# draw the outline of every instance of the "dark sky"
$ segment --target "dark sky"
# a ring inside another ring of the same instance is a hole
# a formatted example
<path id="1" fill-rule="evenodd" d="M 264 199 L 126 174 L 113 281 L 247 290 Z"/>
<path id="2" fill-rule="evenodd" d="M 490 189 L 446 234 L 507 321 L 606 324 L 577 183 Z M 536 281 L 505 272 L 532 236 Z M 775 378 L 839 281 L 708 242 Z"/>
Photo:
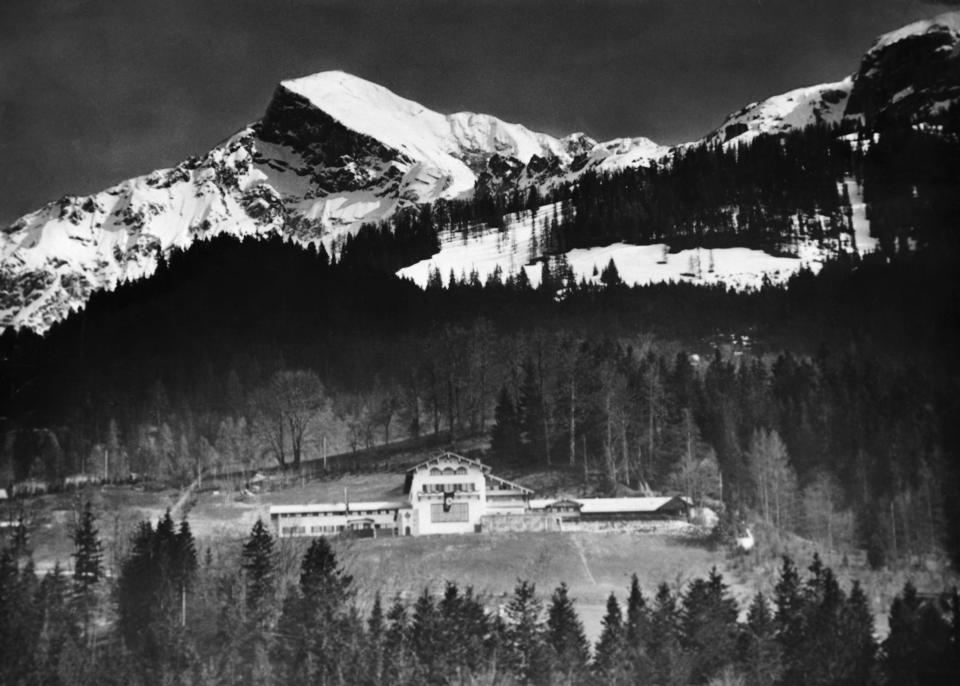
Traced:
<path id="1" fill-rule="evenodd" d="M 856 69 L 860 55 L 878 34 L 958 4 L 915 0 L 515 0 L 400 0 L 378 2 L 297 0 L 0 0 L 0 226 L 66 193 L 84 194 L 204 151 L 263 112 L 277 81 L 337 67 L 374 81 L 440 112 L 467 110 L 485 112 L 557 135 L 582 130 L 598 138 L 643 135 L 666 144 L 700 137 L 745 103 L 791 88 L 843 77 Z"/>

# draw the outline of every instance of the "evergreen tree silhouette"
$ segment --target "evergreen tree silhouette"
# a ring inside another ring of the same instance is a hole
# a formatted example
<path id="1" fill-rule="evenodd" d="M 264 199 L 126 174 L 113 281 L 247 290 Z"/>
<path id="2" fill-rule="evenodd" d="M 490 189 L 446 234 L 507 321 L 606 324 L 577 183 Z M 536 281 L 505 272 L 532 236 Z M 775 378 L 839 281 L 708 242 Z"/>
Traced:
<path id="1" fill-rule="evenodd" d="M 547 639 L 554 653 L 554 662 L 556 668 L 568 683 L 575 683 L 584 678 L 589 656 L 589 648 L 582 623 L 575 610 L 573 600 L 569 597 L 567 584 L 561 583 L 553 592 L 548 610 L 547 627 Z"/>

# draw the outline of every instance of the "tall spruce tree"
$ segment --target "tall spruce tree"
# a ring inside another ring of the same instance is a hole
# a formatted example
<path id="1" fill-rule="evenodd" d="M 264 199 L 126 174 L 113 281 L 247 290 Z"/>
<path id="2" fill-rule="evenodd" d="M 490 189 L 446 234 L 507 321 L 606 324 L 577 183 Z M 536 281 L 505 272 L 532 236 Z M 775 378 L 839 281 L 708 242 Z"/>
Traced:
<path id="1" fill-rule="evenodd" d="M 259 517 L 251 530 L 251 535 L 244 544 L 241 555 L 241 567 L 244 573 L 245 591 L 246 598 L 245 602 L 247 610 L 254 614 L 267 609 L 273 601 L 275 575 L 274 546 L 273 537 Z"/>
<path id="2" fill-rule="evenodd" d="M 508 666 L 519 683 L 539 683 L 549 678 L 548 657 L 545 647 L 545 634 L 542 616 L 543 610 L 541 601 L 536 596 L 535 584 L 525 580 L 520 580 L 515 587 L 514 593 L 505 610 L 505 656 Z"/>
<path id="3" fill-rule="evenodd" d="M 742 627 L 737 652 L 741 672 L 745 675 L 746 686 L 771 686 L 776 683 L 782 674 L 781 647 L 776 638 L 777 627 L 766 600 L 759 591 L 754 597 L 748 610 L 746 625 Z"/>
<path id="4" fill-rule="evenodd" d="M 103 562 L 103 548 L 95 525 L 96 519 L 93 513 L 91 502 L 87 502 L 73 535 L 75 550 L 73 554 L 74 562 L 74 596 L 85 637 L 90 640 L 89 626 L 91 617 L 97 602 L 97 588 L 104 575 Z"/>
<path id="5" fill-rule="evenodd" d="M 511 393 L 507 387 L 503 386 L 499 394 L 495 411 L 495 424 L 491 432 L 491 452 L 497 458 L 505 462 L 514 462 L 520 457 L 522 444 L 521 439 L 521 423 Z"/>
<path id="6" fill-rule="evenodd" d="M 805 684 L 804 663 L 805 656 L 803 652 L 807 637 L 806 626 L 806 608 L 799 573 L 792 560 L 785 556 L 782 563 L 778 580 L 774 590 L 774 599 L 776 610 L 777 637 L 781 647 L 784 672 L 781 682 L 787 686 L 801 686 Z"/>
<path id="7" fill-rule="evenodd" d="M 689 683 L 692 666 L 689 656 L 683 651 L 681 640 L 681 618 L 677 603 L 677 598 L 666 583 L 661 583 L 654 600 L 654 606 L 651 613 L 649 648 L 653 671 L 653 682 L 669 686 L 681 686 Z"/>
<path id="8" fill-rule="evenodd" d="M 575 610 L 573 600 L 569 597 L 567 584 L 561 583 L 553 592 L 548 610 L 547 629 L 547 640 L 553 650 L 555 668 L 567 683 L 577 683 L 584 679 L 589 658 L 589 648 L 585 635 L 583 625 Z"/>
<path id="9" fill-rule="evenodd" d="M 601 634 L 596 647 L 594 662 L 594 671 L 598 678 L 607 684 L 615 685 L 628 682 L 627 660 L 625 630 L 621 608 L 614 594 L 612 592 L 607 600 L 605 616 L 602 621 Z"/>
<path id="10" fill-rule="evenodd" d="M 422 682 L 431 684 L 442 683 L 446 676 L 443 669 L 443 658 L 445 638 L 441 634 L 440 619 L 436 604 L 428 588 L 424 588 L 414 605 L 412 623 L 410 631 L 411 647 L 416 660 L 417 673 Z"/>
<path id="11" fill-rule="evenodd" d="M 632 574 L 627 603 L 627 613 L 625 630 L 626 650 L 632 677 L 636 682 L 644 682 L 649 681 L 652 669 L 649 654 L 648 641 L 650 637 L 650 609 L 640 587 L 638 575 Z"/>
<path id="12" fill-rule="evenodd" d="M 855 580 L 840 615 L 840 642 L 842 650 L 842 683 L 851 686 L 866 686 L 877 682 L 875 659 L 877 651 L 876 640 L 874 636 L 874 621 L 868 600 L 860 585 L 859 581 Z"/>
<path id="13" fill-rule="evenodd" d="M 738 609 L 735 601 L 729 596 L 721 575 L 713 567 L 707 579 L 696 579 L 688 587 L 683 599 L 683 606 L 681 610 L 683 643 L 685 650 L 693 657 L 692 676 L 695 683 L 702 683 L 709 680 L 732 662 L 738 629 L 737 623 Z"/>

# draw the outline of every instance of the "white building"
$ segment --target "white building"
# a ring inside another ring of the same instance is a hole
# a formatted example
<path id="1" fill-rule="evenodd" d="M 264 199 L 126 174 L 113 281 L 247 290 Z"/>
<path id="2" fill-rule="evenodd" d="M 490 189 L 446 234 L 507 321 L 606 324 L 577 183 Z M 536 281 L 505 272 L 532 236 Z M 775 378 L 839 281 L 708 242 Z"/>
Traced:
<path id="1" fill-rule="evenodd" d="M 275 530 L 280 537 L 306 536 L 311 537 L 340 535 L 347 532 L 362 536 L 375 537 L 396 535 L 398 512 L 406 504 L 396 502 L 376 501 L 374 502 L 349 502 L 309 505 L 275 505 L 270 507 L 270 517 Z"/>
<path id="2" fill-rule="evenodd" d="M 445 452 L 412 468 L 406 472 L 404 492 L 409 498 L 410 510 L 402 514 L 401 531 L 405 535 L 479 532 L 481 516 L 494 514 L 524 514 L 532 490 L 492 475 L 490 467 L 472 459 L 449 452 Z"/>
<path id="3" fill-rule="evenodd" d="M 364 536 L 445 534 L 475 532 L 480 530 L 481 518 L 486 515 L 524 514 L 532 490 L 490 474 L 492 468 L 477 461 L 453 453 L 445 452 L 412 468 L 406 474 L 404 493 L 408 498 L 406 502 L 347 502 L 305 505 L 276 505 L 270 507 L 270 519 L 279 537 L 335 535 L 346 533 Z"/>
<path id="4" fill-rule="evenodd" d="M 490 467 L 478 461 L 449 452 L 444 452 L 413 467 L 406 472 L 404 487 L 406 502 L 348 502 L 308 505 L 277 505 L 270 508 L 271 520 L 279 537 L 302 536 L 328 536 L 346 533 L 372 537 L 402 535 L 458 534 L 478 532 L 485 526 L 491 530 L 510 530 L 511 526 L 522 526 L 524 521 L 547 517 L 554 521 L 633 521 L 688 518 L 690 503 L 679 497 L 586 498 L 532 500 L 530 489 L 493 475 Z"/>

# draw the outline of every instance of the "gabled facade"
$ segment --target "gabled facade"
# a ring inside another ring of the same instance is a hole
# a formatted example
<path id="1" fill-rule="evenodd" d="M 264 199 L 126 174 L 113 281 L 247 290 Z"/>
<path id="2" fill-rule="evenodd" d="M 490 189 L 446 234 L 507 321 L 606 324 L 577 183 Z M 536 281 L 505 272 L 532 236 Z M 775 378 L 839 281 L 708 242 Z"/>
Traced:
<path id="1" fill-rule="evenodd" d="M 412 467 L 406 474 L 404 493 L 409 497 L 410 510 L 401 516 L 401 535 L 414 535 L 457 533 L 467 533 L 479 531 L 481 516 L 498 513 L 507 514 L 524 512 L 531 491 L 519 485 L 492 475 L 490 467 L 472 459 L 448 451 Z"/>

